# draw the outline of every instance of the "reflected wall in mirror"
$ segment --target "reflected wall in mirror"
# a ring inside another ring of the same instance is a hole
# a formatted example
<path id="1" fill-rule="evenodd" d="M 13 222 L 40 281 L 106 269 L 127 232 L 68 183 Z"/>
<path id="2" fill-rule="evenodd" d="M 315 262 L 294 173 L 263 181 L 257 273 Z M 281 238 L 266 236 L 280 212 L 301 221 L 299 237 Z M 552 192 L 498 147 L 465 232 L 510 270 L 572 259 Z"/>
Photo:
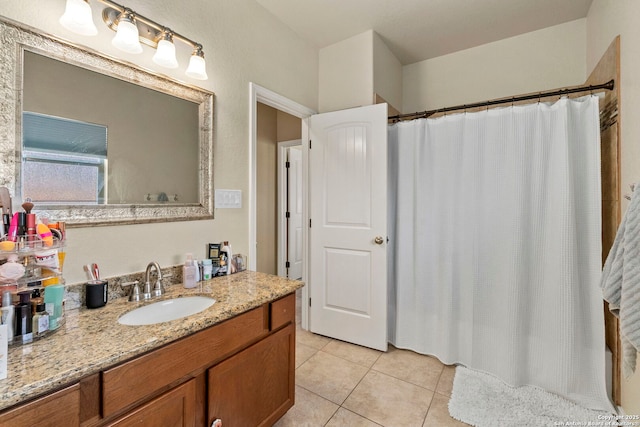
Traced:
<path id="1" fill-rule="evenodd" d="M 50 152 L 55 155 L 40 160 L 61 163 L 61 156 L 70 155 L 66 170 L 75 171 L 69 165 L 82 163 L 82 156 L 89 163 L 106 154 L 106 179 L 101 188 L 97 188 L 93 203 L 120 204 L 151 203 L 158 201 L 188 203 L 198 203 L 198 144 L 198 104 L 27 51 L 25 51 L 23 82 L 23 168 L 28 137 L 32 132 L 28 125 L 36 126 L 42 124 L 62 132 L 41 132 L 37 147 L 40 155 Z M 107 140 L 101 141 L 89 133 L 91 124 L 106 129 Z M 52 116 L 45 122 L 25 119 L 24 114 L 37 113 Z M 29 177 L 23 172 L 23 196 L 32 198 L 35 203 L 42 201 L 34 198 L 24 185 Z M 56 194 L 48 194 L 50 204 L 60 199 Z M 68 126 L 75 121 L 86 124 L 82 126 Z M 55 116 L 73 121 L 63 120 L 56 123 Z M 84 175 L 84 168 L 77 168 L 78 173 Z M 62 199 L 70 203 L 75 203 L 67 197 Z M 75 204 L 82 203 L 81 197 Z M 163 192 L 165 197 L 158 198 Z"/>
<path id="2" fill-rule="evenodd" d="M 68 222 L 70 226 L 203 219 L 213 218 L 212 175 L 212 143 L 213 93 L 188 86 L 105 57 L 93 51 L 70 45 L 55 38 L 1 19 L 0 23 L 0 39 L 10 41 L 0 46 L 4 69 L 0 70 L 0 90 L 10 109 L 0 112 L 1 157 L 0 184 L 8 187 L 14 196 L 14 209 L 27 197 L 32 198 L 40 215 Z"/>

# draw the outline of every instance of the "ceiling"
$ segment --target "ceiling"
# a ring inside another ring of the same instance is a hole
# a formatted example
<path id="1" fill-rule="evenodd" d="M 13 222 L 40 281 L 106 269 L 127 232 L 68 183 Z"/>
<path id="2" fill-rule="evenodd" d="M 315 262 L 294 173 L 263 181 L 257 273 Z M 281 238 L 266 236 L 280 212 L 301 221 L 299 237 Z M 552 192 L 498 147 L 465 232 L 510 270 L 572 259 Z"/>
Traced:
<path id="1" fill-rule="evenodd" d="M 299 35 L 318 48 L 325 47 L 371 29 L 381 36 L 384 41 L 403 65 L 409 64 L 570 21 L 586 17 L 592 0 L 255 0 Z"/>

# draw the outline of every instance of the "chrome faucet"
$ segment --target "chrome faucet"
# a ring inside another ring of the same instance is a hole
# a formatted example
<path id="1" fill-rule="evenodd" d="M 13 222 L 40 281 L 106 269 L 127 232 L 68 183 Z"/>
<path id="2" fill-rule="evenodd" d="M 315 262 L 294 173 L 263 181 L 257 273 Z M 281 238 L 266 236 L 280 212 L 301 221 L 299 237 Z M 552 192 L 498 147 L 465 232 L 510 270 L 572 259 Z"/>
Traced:
<path id="1" fill-rule="evenodd" d="M 152 297 L 157 297 L 162 295 L 166 292 L 162 283 L 162 274 L 160 266 L 157 262 L 152 262 L 148 264 L 145 273 L 145 281 L 143 293 L 143 298 L 148 299 Z M 153 288 L 151 288 L 151 271 L 154 267 L 157 275 L 157 279 Z"/>

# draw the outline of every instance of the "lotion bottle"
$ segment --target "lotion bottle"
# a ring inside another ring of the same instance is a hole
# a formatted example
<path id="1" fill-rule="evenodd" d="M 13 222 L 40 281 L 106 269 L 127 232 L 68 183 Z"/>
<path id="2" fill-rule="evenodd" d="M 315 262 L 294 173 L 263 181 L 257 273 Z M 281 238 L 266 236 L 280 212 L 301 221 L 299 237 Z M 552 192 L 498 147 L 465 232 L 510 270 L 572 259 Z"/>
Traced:
<path id="1" fill-rule="evenodd" d="M 185 288 L 192 288 L 197 286 L 198 268 L 194 261 L 191 253 L 186 253 L 186 259 L 185 263 L 183 267 L 183 283 Z"/>
<path id="2" fill-rule="evenodd" d="M 224 241 L 221 248 L 221 251 L 226 253 L 227 257 L 226 264 L 226 274 L 229 275 L 232 273 L 232 258 L 233 256 L 231 247 L 228 241 Z"/>
<path id="3" fill-rule="evenodd" d="M 2 307 L 0 308 L 2 324 L 7 325 L 7 334 L 8 342 L 12 342 L 14 335 L 14 308 L 12 304 L 12 297 L 10 291 L 4 291 L 2 298 Z"/>

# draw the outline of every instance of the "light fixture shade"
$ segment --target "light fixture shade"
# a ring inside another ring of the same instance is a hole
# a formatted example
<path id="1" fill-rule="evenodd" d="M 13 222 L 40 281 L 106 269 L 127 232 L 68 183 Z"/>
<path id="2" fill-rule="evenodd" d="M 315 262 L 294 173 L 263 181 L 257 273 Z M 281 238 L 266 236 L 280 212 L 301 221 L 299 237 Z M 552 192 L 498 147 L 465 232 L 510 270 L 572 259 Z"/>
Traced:
<path id="1" fill-rule="evenodd" d="M 156 52 L 153 57 L 152 60 L 157 64 L 167 68 L 178 68 L 178 63 L 176 57 L 176 53 L 175 46 L 172 41 L 165 39 L 161 39 L 158 43 Z"/>
<path id="2" fill-rule="evenodd" d="M 64 14 L 60 17 L 59 21 L 62 26 L 71 31 L 78 34 L 88 36 L 96 35 L 98 31 L 93 21 L 91 8 L 87 1 L 83 0 L 67 0 Z"/>
<path id="3" fill-rule="evenodd" d="M 202 80 L 207 80 L 208 78 L 206 71 L 206 64 L 204 58 L 202 54 L 194 53 L 191 57 L 188 67 L 185 73 L 186 75 L 195 79 Z"/>
<path id="4" fill-rule="evenodd" d="M 129 16 L 124 13 L 120 18 L 118 23 L 116 36 L 112 40 L 112 45 L 125 52 L 136 54 L 142 53 L 143 50 L 139 40 L 139 35 L 137 26 Z"/>

